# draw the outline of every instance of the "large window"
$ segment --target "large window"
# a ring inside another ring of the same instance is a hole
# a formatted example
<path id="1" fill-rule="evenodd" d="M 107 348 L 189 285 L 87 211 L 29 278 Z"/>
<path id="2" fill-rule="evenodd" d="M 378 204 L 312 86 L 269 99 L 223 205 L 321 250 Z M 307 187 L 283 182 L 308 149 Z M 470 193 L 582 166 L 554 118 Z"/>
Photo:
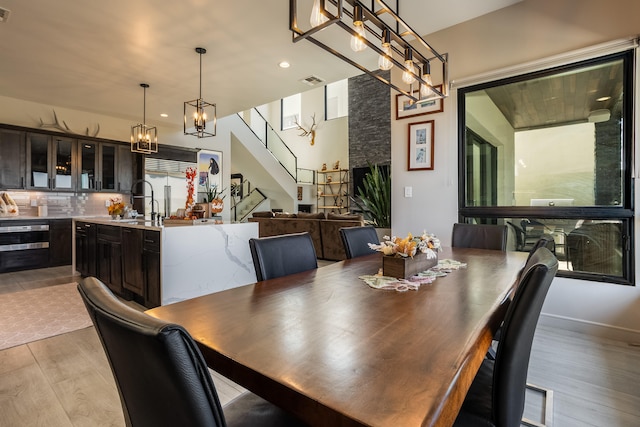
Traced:
<path id="1" fill-rule="evenodd" d="M 629 51 L 565 66 L 464 88 L 458 90 L 459 119 L 460 181 L 459 210 L 460 220 L 466 222 L 507 224 L 511 232 L 511 249 L 527 251 L 541 234 L 552 235 L 556 244 L 556 253 L 561 265 L 559 275 L 586 279 L 628 284 L 633 283 L 633 204 L 632 179 L 633 51 Z"/>

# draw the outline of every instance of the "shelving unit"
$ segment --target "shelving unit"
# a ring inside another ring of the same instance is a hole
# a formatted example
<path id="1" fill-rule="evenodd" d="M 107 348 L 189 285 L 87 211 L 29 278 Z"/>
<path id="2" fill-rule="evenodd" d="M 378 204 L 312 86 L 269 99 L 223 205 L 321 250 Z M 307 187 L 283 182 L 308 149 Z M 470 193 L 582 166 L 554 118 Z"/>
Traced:
<path id="1" fill-rule="evenodd" d="M 336 169 L 334 170 L 321 170 L 317 171 L 317 212 L 349 213 L 349 199 L 348 195 L 349 173 L 348 169 Z"/>

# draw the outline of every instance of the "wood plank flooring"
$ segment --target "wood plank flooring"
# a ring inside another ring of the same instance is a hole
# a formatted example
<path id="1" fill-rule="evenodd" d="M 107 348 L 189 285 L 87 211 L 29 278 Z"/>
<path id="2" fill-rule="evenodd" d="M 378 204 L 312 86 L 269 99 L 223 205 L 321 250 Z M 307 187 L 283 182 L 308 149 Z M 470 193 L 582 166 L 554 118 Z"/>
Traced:
<path id="1" fill-rule="evenodd" d="M 107 361 L 94 328 L 85 329 L 0 351 L 0 426 L 22 427 L 41 426 L 54 427 L 83 426 L 125 426 L 116 387 Z M 529 371 L 529 382 L 554 390 L 554 410 L 553 425 L 559 427 L 597 426 L 616 427 L 640 426 L 640 348 L 620 342 L 547 327 L 539 326 L 535 336 Z M 17 291 L 71 282 L 80 278 L 70 274 L 71 267 L 59 268 L 0 274 L 0 293 Z M 221 402 L 225 404 L 242 393 L 245 389 L 212 371 L 213 376 Z M 533 420 L 540 420 L 541 402 L 537 395 L 528 392 L 525 416 Z"/>

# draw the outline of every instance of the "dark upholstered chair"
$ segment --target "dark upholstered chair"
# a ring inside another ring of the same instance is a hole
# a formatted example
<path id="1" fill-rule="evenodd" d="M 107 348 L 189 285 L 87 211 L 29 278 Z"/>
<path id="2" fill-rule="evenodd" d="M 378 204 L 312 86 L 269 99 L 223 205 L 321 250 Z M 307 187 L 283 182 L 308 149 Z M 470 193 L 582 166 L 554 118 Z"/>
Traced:
<path id="1" fill-rule="evenodd" d="M 376 231 L 374 226 L 364 226 L 362 227 L 344 227 L 339 230 L 344 247 L 347 259 L 355 258 L 360 256 L 369 255 L 376 252 L 368 246 L 368 243 L 380 244 Z"/>
<path id="2" fill-rule="evenodd" d="M 544 300 L 558 267 L 557 258 L 545 247 L 538 249 L 531 258 L 521 277 L 513 299 L 507 310 L 495 360 L 485 358 L 470 388 L 454 425 L 458 427 L 479 426 L 516 427 L 520 425 L 524 408 L 527 373 L 534 334 Z"/>
<path id="3" fill-rule="evenodd" d="M 456 223 L 453 225 L 452 238 L 452 247 L 468 248 L 489 249 L 506 251 L 508 229 L 506 225 L 469 224 L 461 223 Z"/>
<path id="4" fill-rule="evenodd" d="M 126 305 L 116 298 L 104 284 L 95 278 L 89 276 L 79 284 L 78 288 L 101 341 L 111 367 L 119 393 L 127 426 L 207 426 L 211 427 L 258 426 L 300 426 L 304 425 L 282 410 L 251 393 L 243 394 L 222 408 L 206 364 L 197 346 L 187 331 L 180 326 L 151 317 Z"/>
<path id="5" fill-rule="evenodd" d="M 249 243 L 257 279 L 259 281 L 271 279 L 317 268 L 317 261 L 316 254 L 311 237 L 308 232 L 302 233 L 288 234 L 277 236 L 258 238 L 250 238 Z"/>

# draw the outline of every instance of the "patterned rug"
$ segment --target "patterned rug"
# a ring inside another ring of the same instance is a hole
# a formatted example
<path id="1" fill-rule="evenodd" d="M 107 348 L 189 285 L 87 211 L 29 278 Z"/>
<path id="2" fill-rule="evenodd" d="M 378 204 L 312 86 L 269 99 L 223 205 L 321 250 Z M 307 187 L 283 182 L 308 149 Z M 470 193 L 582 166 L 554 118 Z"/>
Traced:
<path id="1" fill-rule="evenodd" d="M 0 350 L 35 341 L 84 328 L 93 325 L 76 287 L 76 283 L 59 285 L 0 295 Z"/>

